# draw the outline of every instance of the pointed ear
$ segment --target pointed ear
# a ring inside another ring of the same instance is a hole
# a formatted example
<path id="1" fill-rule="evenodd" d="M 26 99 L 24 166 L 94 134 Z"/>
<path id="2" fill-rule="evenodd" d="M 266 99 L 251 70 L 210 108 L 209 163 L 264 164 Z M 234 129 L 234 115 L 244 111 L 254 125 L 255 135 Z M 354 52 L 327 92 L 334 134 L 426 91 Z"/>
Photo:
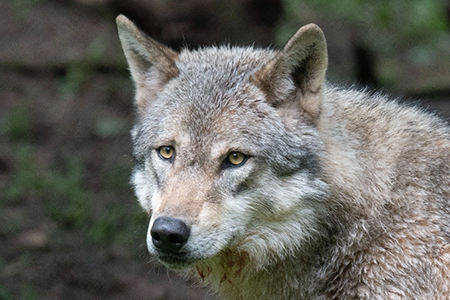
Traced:
<path id="1" fill-rule="evenodd" d="M 136 25 L 123 15 L 119 15 L 116 20 L 119 36 L 127 61 L 129 65 L 131 74 L 136 87 L 136 104 L 139 111 L 143 111 L 148 102 L 152 100 L 165 83 L 172 78 L 178 76 L 179 71 L 176 65 L 176 61 L 178 57 L 176 52 L 152 39 L 136 27 Z"/>
<path id="2" fill-rule="evenodd" d="M 300 28 L 281 51 L 270 61 L 252 75 L 251 81 L 259 87 L 266 95 L 269 102 L 275 106 L 283 105 L 289 93 L 292 93 L 292 82 L 294 86 L 296 98 L 299 102 L 301 108 L 309 114 L 313 119 L 319 115 L 322 93 L 328 61 L 326 42 L 323 32 L 316 24 L 310 24 Z"/>

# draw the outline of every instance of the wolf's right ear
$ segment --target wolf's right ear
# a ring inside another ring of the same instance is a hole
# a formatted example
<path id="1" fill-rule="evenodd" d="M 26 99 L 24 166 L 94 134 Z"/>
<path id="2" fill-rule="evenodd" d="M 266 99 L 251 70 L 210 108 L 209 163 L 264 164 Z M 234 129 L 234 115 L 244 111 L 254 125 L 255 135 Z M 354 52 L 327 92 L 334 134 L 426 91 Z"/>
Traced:
<path id="1" fill-rule="evenodd" d="M 116 19 L 120 41 L 129 65 L 131 74 L 136 87 L 136 105 L 139 111 L 143 111 L 150 100 L 152 100 L 165 83 L 172 78 L 178 76 L 179 72 L 176 63 L 178 56 L 176 52 L 152 39 L 136 27 L 136 25 L 123 15 L 119 15 Z"/>

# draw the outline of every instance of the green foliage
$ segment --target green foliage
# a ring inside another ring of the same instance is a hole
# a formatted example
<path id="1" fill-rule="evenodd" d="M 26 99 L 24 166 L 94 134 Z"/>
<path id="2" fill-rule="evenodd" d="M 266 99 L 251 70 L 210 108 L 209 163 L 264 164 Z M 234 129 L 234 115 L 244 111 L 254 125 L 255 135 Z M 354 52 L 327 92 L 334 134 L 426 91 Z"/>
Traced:
<path id="1" fill-rule="evenodd" d="M 16 155 L 15 168 L 10 183 L 7 185 L 5 195 L 6 201 L 11 202 L 18 202 L 26 196 L 31 194 L 33 192 L 39 192 L 45 190 L 45 183 L 41 179 L 41 174 L 39 174 L 39 169 L 35 167 L 33 148 L 30 144 L 20 143 L 16 145 L 15 150 Z"/>
<path id="2" fill-rule="evenodd" d="M 289 24 L 288 28 L 294 24 L 298 25 L 299 21 L 304 18 L 313 11 L 319 11 L 358 25 L 363 31 L 365 37 L 369 43 L 380 48 L 386 47 L 388 45 L 400 46 L 400 42 L 406 44 L 412 42 L 416 43 L 426 41 L 429 39 L 449 30 L 450 25 L 447 17 L 444 2 L 439 0 L 409 0 L 405 1 L 397 0 L 381 0 L 377 1 L 365 0 L 346 0 L 338 1 L 316 0 L 306 0 L 302 1 L 292 0 L 284 0 L 285 10 Z M 285 27 L 281 32 L 281 38 L 284 38 Z"/>
<path id="3" fill-rule="evenodd" d="M 2 127 L 2 132 L 13 140 L 15 141 L 27 139 L 30 135 L 31 129 L 31 121 L 30 113 L 28 109 L 23 107 L 17 107 L 9 112 L 9 113 L 3 122 Z"/>
<path id="4" fill-rule="evenodd" d="M 437 75 L 439 69 L 444 70 L 448 69 L 447 58 L 450 54 L 450 24 L 447 14 L 446 2 L 441 0 L 344 0 L 338 1 L 316 0 L 283 0 L 285 18 L 277 31 L 276 42 L 282 47 L 297 29 L 309 22 L 318 23 L 326 31 L 332 26 L 336 25 L 332 32 L 335 36 L 331 39 L 330 32 L 324 32 L 328 40 L 334 42 L 333 47 L 340 47 L 345 51 L 353 51 L 356 60 L 356 46 L 368 51 L 372 57 L 373 68 L 378 83 L 386 87 L 390 87 L 394 84 L 400 89 L 413 91 L 418 89 L 442 87 L 447 87 L 446 77 L 448 72 L 442 72 L 442 76 Z M 350 80 L 342 78 L 342 73 L 337 69 L 330 68 L 329 77 Z M 428 69 L 437 71 L 430 71 L 431 76 L 419 75 Z M 413 76 L 409 81 L 401 80 L 408 76 Z M 411 70 L 418 70 L 411 74 Z"/>
<path id="5" fill-rule="evenodd" d="M 122 166 L 118 165 L 111 168 L 105 175 L 105 189 L 109 191 L 115 192 L 122 191 L 128 189 L 130 184 L 129 183 L 128 179 L 130 176 L 130 168 L 127 166 Z"/>
<path id="6" fill-rule="evenodd" d="M 90 196 L 84 185 L 83 178 L 83 165 L 78 161 L 74 159 L 69 159 L 66 163 L 65 170 L 58 169 L 56 168 L 47 173 L 44 179 L 45 185 L 47 188 L 47 197 L 48 201 L 47 205 L 49 214 L 54 220 L 67 226 L 75 226 L 78 228 L 83 228 L 89 220 L 91 207 Z"/>
<path id="7" fill-rule="evenodd" d="M 84 58 L 84 62 L 85 64 L 94 65 L 98 63 L 98 61 L 101 61 L 103 57 L 107 50 L 106 46 L 107 44 L 103 36 L 99 36 L 91 42 L 86 51 Z"/>
<path id="8" fill-rule="evenodd" d="M 2 213 L 4 214 L 0 214 L 0 223 L 3 224 L 0 228 L 0 235 L 13 235 L 23 230 L 24 224 L 23 220 L 23 216 L 19 215 L 9 214 Z M 0 268 L 1 270 L 1 266 L 0 264 Z"/>
<path id="9" fill-rule="evenodd" d="M 145 231 L 145 225 L 148 221 L 147 216 L 138 206 L 131 206 L 126 210 L 123 205 L 113 204 L 107 207 L 102 214 L 102 216 L 95 222 L 90 227 L 87 232 L 87 235 L 92 242 L 103 244 L 109 241 L 113 241 L 118 244 L 127 245 L 131 242 L 135 242 L 133 238 L 135 232 Z M 141 232 L 138 236 L 142 236 L 145 232 Z"/>
<path id="10" fill-rule="evenodd" d="M 6 198 L 9 203 L 16 203 L 27 197 L 34 195 L 47 199 L 48 211 L 54 220 L 67 224 L 75 224 L 80 226 L 87 220 L 89 212 L 89 200 L 88 193 L 83 185 L 83 168 L 81 164 L 74 160 L 68 160 L 65 172 L 56 167 L 51 170 L 44 170 L 40 168 L 36 162 L 33 146 L 29 144 L 22 143 L 15 146 L 15 166 L 11 181 L 7 184 L 6 193 Z"/>
<path id="11" fill-rule="evenodd" d="M 83 83 L 88 81 L 88 79 L 92 77 L 92 71 L 89 67 L 82 63 L 74 63 L 67 66 L 66 72 L 65 76 L 61 80 L 59 86 L 59 93 L 64 97 L 75 97 L 80 91 L 81 87 Z"/>
<path id="12" fill-rule="evenodd" d="M 81 60 L 73 62 L 66 67 L 66 73 L 60 82 L 59 89 L 60 94 L 64 97 L 74 97 L 78 95 L 82 87 L 82 85 L 92 79 L 96 70 L 99 61 L 101 61 L 106 51 L 106 44 L 103 37 L 98 37 L 89 45 Z"/>
<path id="13" fill-rule="evenodd" d="M 13 300 L 13 297 L 12 296 L 6 287 L 0 286 L 0 300 Z"/>
<path id="14" fill-rule="evenodd" d="M 89 242 L 104 244 L 117 242 L 126 244 L 130 241 L 133 234 L 145 227 L 147 217 L 134 202 L 128 208 L 118 204 L 111 204 L 101 209 L 100 215 L 96 216 L 93 211 L 93 206 L 97 191 L 89 190 L 86 184 L 85 167 L 79 160 L 67 158 L 61 163 L 46 169 L 40 167 L 36 160 L 35 150 L 31 144 L 20 143 L 15 146 L 15 167 L 11 179 L 6 186 L 6 201 L 2 205 L 13 205 L 22 201 L 27 198 L 32 196 L 41 198 L 46 206 L 46 210 L 51 219 L 64 228 L 72 228 L 81 231 Z M 115 166 L 106 172 L 105 186 L 101 188 L 113 192 L 118 192 L 128 189 L 129 168 L 125 166 Z M 7 230 L 13 231 L 14 227 Z"/>
<path id="15" fill-rule="evenodd" d="M 99 136 L 103 138 L 106 138 L 113 137 L 125 132 L 127 129 L 127 123 L 125 120 L 121 120 L 116 118 L 101 118 L 96 121 L 95 133 Z"/>
<path id="16" fill-rule="evenodd" d="M 39 4 L 43 2 L 43 0 L 10 0 L 11 5 L 12 3 L 12 8 L 15 14 L 20 18 L 25 20 L 28 16 L 29 13 Z"/>
<path id="17" fill-rule="evenodd" d="M 6 277 L 21 273 L 33 263 L 30 253 L 26 252 L 19 256 L 15 262 L 8 265 L 1 261 L 0 262 L 0 269 L 2 272 L 2 276 Z M 36 290 L 33 286 L 28 284 L 24 284 L 21 288 L 21 292 L 22 296 L 21 299 L 26 300 L 34 300 L 39 299 L 38 294 Z M 10 291 L 6 287 L 0 286 L 0 300 L 10 300 L 14 299 Z"/>
<path id="18" fill-rule="evenodd" d="M 30 285 L 26 285 L 23 287 L 22 294 L 22 299 L 25 300 L 35 300 L 39 299 L 38 293 L 37 290 Z"/>

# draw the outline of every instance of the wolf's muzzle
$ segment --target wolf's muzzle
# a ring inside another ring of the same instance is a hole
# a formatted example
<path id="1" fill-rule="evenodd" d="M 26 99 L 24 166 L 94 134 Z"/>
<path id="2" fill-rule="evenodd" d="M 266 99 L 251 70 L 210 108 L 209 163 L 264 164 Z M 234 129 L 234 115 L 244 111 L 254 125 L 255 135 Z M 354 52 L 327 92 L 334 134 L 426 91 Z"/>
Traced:
<path id="1" fill-rule="evenodd" d="M 178 219 L 167 217 L 158 217 L 155 221 L 151 229 L 151 233 L 152 241 L 154 245 L 158 250 L 165 251 L 176 251 L 181 250 L 182 246 L 186 244 L 189 238 L 190 232 L 190 228 L 182 221 Z"/>

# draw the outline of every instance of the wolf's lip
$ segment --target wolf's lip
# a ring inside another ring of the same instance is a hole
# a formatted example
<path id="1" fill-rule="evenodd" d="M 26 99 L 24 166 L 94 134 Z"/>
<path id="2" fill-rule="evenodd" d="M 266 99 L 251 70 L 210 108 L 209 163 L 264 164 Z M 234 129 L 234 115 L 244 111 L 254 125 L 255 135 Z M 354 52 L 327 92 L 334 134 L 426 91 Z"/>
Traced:
<path id="1" fill-rule="evenodd" d="M 183 254 L 174 254 L 160 253 L 158 256 L 158 260 L 162 263 L 168 267 L 172 269 L 183 269 L 187 267 L 190 263 L 190 262 L 187 257 Z"/>

